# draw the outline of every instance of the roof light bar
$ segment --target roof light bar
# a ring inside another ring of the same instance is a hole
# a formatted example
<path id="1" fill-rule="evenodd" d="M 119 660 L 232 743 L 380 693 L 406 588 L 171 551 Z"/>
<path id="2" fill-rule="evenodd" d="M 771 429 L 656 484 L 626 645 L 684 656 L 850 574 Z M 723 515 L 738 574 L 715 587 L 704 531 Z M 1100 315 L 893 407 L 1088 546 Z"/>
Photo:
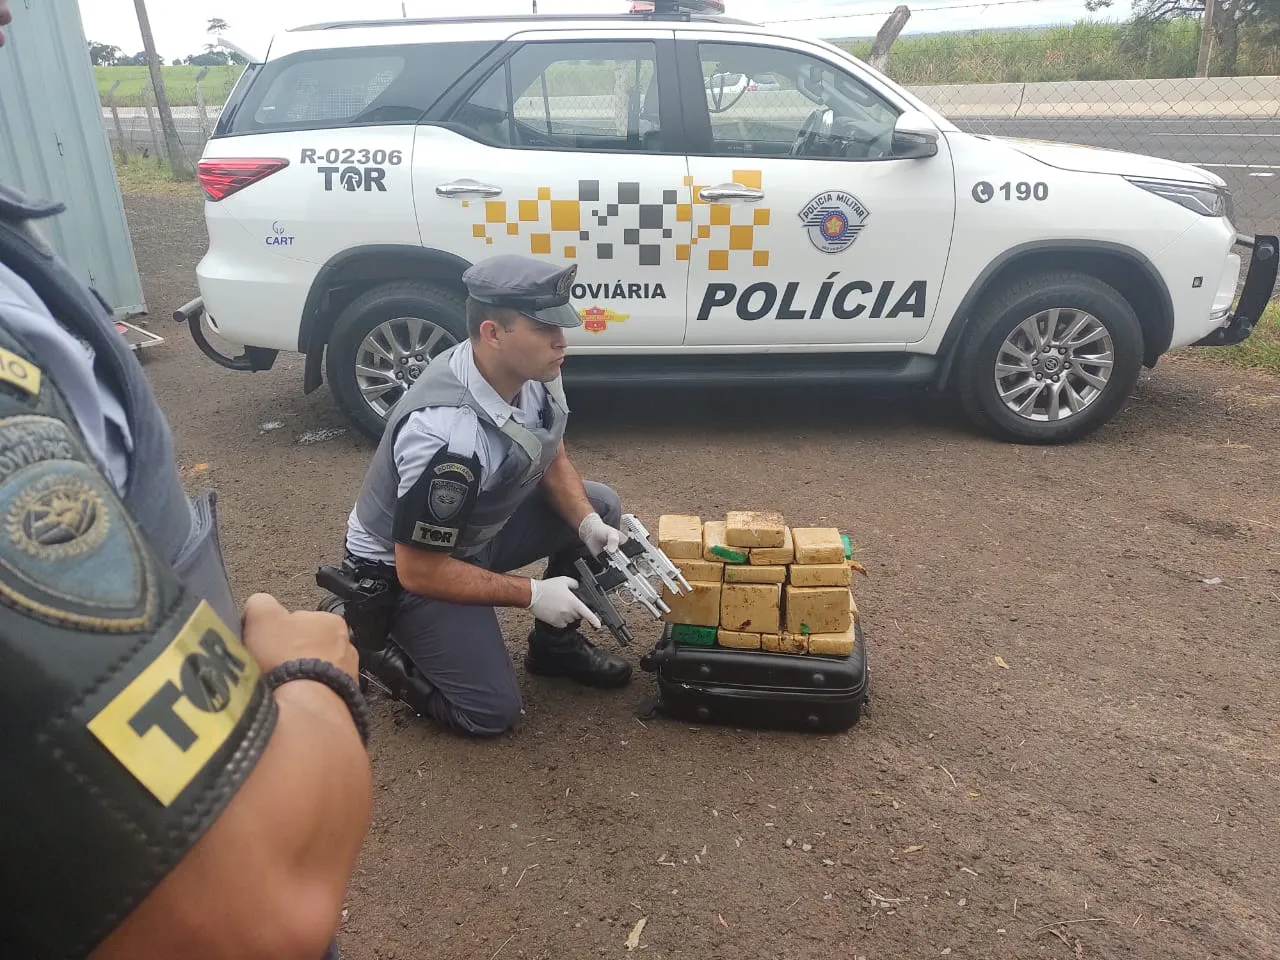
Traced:
<path id="1" fill-rule="evenodd" d="M 633 0 L 630 11 L 634 14 L 652 14 L 660 16 L 683 15 L 723 15 L 725 11 L 725 0 Z"/>

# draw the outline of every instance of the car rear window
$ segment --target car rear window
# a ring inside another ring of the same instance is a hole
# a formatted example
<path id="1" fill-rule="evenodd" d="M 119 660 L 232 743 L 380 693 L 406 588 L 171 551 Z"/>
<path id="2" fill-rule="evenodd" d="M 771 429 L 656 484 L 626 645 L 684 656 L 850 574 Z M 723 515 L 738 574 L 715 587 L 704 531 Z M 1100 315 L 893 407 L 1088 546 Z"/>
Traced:
<path id="1" fill-rule="evenodd" d="M 428 108 L 460 77 L 495 45 L 489 42 L 459 42 L 307 51 L 269 62 L 260 69 L 247 88 L 242 101 L 224 116 L 218 135 L 249 134 L 358 125 L 416 123 Z"/>

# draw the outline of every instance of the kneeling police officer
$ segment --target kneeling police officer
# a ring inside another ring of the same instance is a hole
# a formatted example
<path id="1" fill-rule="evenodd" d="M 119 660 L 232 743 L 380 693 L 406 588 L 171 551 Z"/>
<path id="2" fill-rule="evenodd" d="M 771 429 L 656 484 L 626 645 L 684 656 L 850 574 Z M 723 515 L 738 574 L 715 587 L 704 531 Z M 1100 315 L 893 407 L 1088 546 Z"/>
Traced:
<path id="1" fill-rule="evenodd" d="M 621 507 L 617 494 L 603 483 L 584 482 L 566 454 L 563 439 L 569 412 L 560 374 L 566 351 L 565 330 L 583 323 L 568 301 L 577 266 L 562 268 L 529 258 L 507 255 L 480 262 L 466 271 L 468 339 L 435 357 L 394 408 L 347 525 L 347 566 L 359 576 L 391 583 L 390 642 L 379 636 L 362 638 L 361 668 L 417 711 L 464 735 L 497 735 L 511 727 L 522 711 L 522 693 L 493 608 L 531 609 L 535 618 L 525 668 L 532 674 L 565 677 L 595 687 L 621 687 L 632 678 L 629 663 L 598 649 L 577 629 L 583 619 L 599 630 L 600 618 L 575 594 L 574 561 L 619 547 Z M 507 574 L 543 558 L 550 558 L 540 581 Z"/>

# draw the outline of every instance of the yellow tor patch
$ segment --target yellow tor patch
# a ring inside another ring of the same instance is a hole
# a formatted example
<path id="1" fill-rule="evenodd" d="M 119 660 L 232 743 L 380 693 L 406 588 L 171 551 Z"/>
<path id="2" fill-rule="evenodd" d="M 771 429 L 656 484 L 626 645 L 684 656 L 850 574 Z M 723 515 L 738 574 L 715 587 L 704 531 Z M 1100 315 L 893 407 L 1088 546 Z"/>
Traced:
<path id="1" fill-rule="evenodd" d="M 0 348 L 0 380 L 13 386 L 33 396 L 39 393 L 42 376 L 41 370 L 30 362 L 7 350 Z"/>
<path id="2" fill-rule="evenodd" d="M 202 602 L 175 638 L 154 661 L 88 723 L 89 731 L 166 807 L 193 781 L 230 735 L 248 707 L 260 674 L 254 659 L 206 602 Z"/>

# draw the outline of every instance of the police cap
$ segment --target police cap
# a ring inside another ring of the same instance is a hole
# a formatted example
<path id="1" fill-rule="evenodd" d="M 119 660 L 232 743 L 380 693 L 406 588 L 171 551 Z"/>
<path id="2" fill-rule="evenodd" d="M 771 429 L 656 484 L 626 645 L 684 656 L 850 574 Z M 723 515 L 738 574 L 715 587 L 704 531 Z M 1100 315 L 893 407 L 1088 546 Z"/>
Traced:
<path id="1" fill-rule="evenodd" d="M 499 307 L 516 310 L 542 323 L 567 328 L 581 326 L 583 321 L 575 309 L 569 304 L 570 292 L 577 274 L 577 264 L 564 268 L 544 261 L 517 255 L 498 255 L 475 264 L 462 275 L 471 299 Z"/>

